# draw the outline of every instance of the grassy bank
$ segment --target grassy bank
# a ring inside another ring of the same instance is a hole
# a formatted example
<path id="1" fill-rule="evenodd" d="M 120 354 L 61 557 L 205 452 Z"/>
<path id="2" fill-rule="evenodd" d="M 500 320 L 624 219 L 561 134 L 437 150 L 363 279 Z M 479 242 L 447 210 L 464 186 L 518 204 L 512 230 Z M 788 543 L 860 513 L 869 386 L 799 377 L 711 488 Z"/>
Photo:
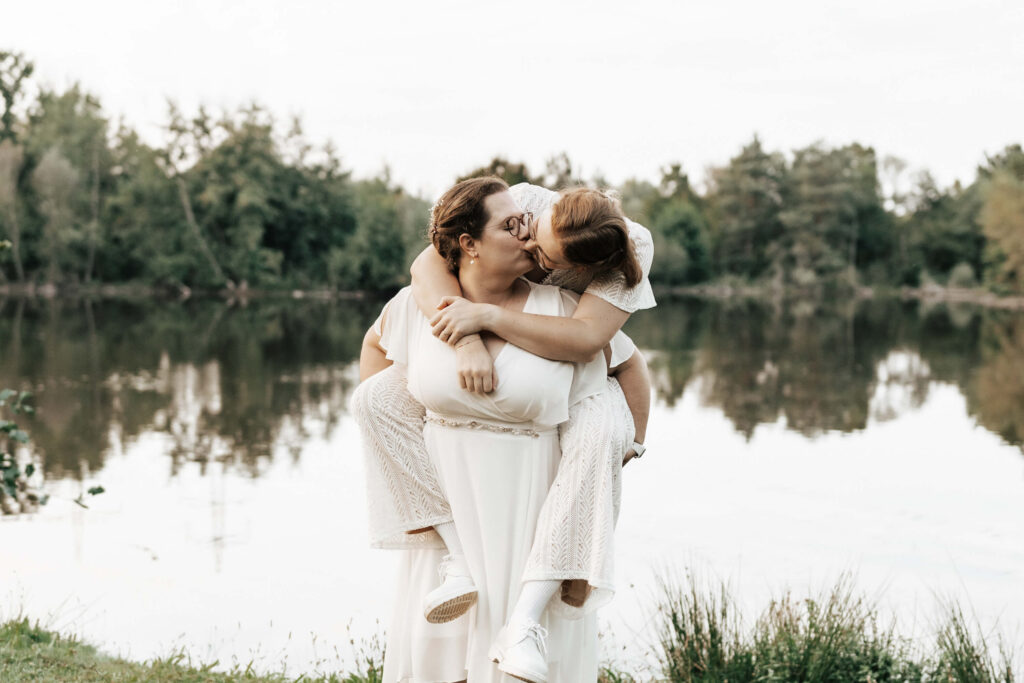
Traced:
<path id="1" fill-rule="evenodd" d="M 181 652 L 142 663 L 131 662 L 102 654 L 93 647 L 74 638 L 57 634 L 30 624 L 27 619 L 17 619 L 0 624 L 0 681 L 7 683 L 109 683 L 159 682 L 164 683 L 232 683 L 238 681 L 257 683 L 379 683 L 382 665 L 377 652 L 366 655 L 357 672 L 325 675 L 292 677 L 276 674 L 258 674 L 252 671 L 252 666 L 235 668 L 225 673 L 212 672 L 218 662 L 197 664 L 185 653 Z"/>
<path id="2" fill-rule="evenodd" d="M 941 610 L 943 616 L 934 624 L 931 640 L 913 641 L 900 633 L 895 621 L 884 621 L 873 604 L 855 592 L 849 579 L 844 577 L 828 594 L 799 600 L 788 595 L 772 600 L 751 625 L 745 625 L 727 588 L 700 586 L 696 580 L 662 585 L 662 601 L 658 608 L 660 677 L 672 682 L 779 682 L 864 683 L 903 682 L 1012 683 L 1018 675 L 1013 649 L 997 634 L 988 633 L 966 617 L 958 604 L 946 604 Z"/>
<path id="3" fill-rule="evenodd" d="M 690 578 L 681 583 L 663 583 L 654 621 L 657 625 L 656 664 L 652 669 L 627 672 L 617 665 L 604 666 L 598 683 L 634 683 L 652 681 L 703 683 L 1012 683 L 1020 677 L 1014 650 L 997 634 L 987 633 L 955 604 L 946 604 L 928 639 L 914 641 L 899 632 L 895 621 L 883 619 L 871 603 L 855 592 L 849 579 L 844 577 L 825 595 L 798 600 L 787 594 L 772 601 L 751 624 L 746 625 L 726 587 L 704 585 Z M 87 644 L 40 628 L 21 618 L 0 625 L 0 682 L 65 681 L 76 683 L 107 681 L 229 682 L 376 683 L 381 681 L 382 657 L 378 640 L 363 650 L 358 672 L 293 678 L 253 673 L 251 665 L 222 673 L 212 671 L 218 664 L 194 664 L 185 652 L 139 664 L 107 656 Z"/>

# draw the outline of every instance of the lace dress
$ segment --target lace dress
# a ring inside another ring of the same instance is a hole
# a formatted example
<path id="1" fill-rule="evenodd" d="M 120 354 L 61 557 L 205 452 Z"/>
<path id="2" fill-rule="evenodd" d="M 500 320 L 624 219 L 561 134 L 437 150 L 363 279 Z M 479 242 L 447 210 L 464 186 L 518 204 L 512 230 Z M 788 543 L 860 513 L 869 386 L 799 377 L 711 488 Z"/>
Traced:
<path id="1" fill-rule="evenodd" d="M 381 343 L 391 360 L 406 367 L 409 391 L 425 408 L 424 441 L 441 493 L 448 502 L 473 578 L 480 592 L 477 604 L 464 616 L 448 624 L 428 625 L 422 614 L 422 597 L 437 584 L 436 568 L 442 551 L 426 547 L 405 553 L 399 579 L 395 613 L 389 625 L 384 681 L 511 681 L 486 656 L 491 643 L 508 618 L 521 589 L 521 579 L 534 539 L 538 517 L 558 472 L 560 453 L 557 426 L 568 419 L 570 406 L 605 390 L 604 358 L 584 365 L 548 361 L 507 343 L 496 356 L 495 364 L 500 380 L 497 391 L 484 395 L 466 392 L 458 386 L 454 351 L 432 335 L 408 288 L 399 293 L 384 310 Z M 542 623 L 548 630 L 549 681 L 562 683 L 597 680 L 597 630 L 594 616 L 574 621 L 547 614 Z M 557 288 L 533 284 L 524 311 L 549 315 L 572 315 L 576 298 Z"/>
<path id="2" fill-rule="evenodd" d="M 592 612 L 609 602 L 614 594 L 614 531 L 620 508 L 621 490 L 621 459 L 635 438 L 633 421 L 619 384 L 614 378 L 607 378 L 607 391 L 585 398 L 574 405 L 568 422 L 562 425 L 560 438 L 563 455 L 557 479 L 541 512 L 536 539 L 524 575 L 524 580 L 564 579 L 561 593 L 554 597 L 547 610 L 573 619 Z M 653 258 L 653 243 L 650 232 L 641 225 L 627 219 L 631 240 L 643 273 L 643 280 L 635 287 L 628 287 L 621 272 L 613 271 L 593 276 L 582 270 L 555 270 L 545 278 L 544 283 L 596 296 L 629 313 L 657 305 L 648 278 Z M 542 187 L 521 182 L 509 190 L 521 208 L 539 215 L 553 206 L 559 194 Z M 610 365 L 614 367 L 628 359 L 636 349 L 632 342 L 621 330 L 612 340 Z"/>

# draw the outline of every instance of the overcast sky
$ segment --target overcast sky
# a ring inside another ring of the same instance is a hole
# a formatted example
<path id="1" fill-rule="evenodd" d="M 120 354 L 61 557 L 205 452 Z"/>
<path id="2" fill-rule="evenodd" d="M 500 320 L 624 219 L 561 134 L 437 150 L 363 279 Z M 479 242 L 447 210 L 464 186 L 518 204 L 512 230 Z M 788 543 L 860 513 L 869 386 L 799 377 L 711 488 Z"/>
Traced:
<path id="1" fill-rule="evenodd" d="M 656 180 L 660 167 L 676 160 L 697 180 L 707 166 L 723 163 L 757 132 L 769 148 L 787 151 L 820 140 L 834 145 L 857 141 L 932 171 L 942 184 L 971 179 L 978 163 L 1007 144 L 1024 141 L 1024 4 L 1018 0 L 915 0 L 684 2 L 657 0 L 506 2 L 431 0 L 396 2 L 305 0 L 110 0 L 83 1 L 23 0 L 5 3 L 0 16 L 0 48 L 20 50 L 36 63 L 38 80 L 58 88 L 77 81 L 99 96 L 108 114 L 124 117 L 150 141 L 158 142 L 169 96 L 190 111 L 199 104 L 233 108 L 254 98 L 282 117 L 299 113 L 313 142 L 335 141 L 346 167 L 365 177 L 388 165 L 395 181 L 430 196 L 445 188 L 456 176 L 501 154 L 541 171 L 545 158 L 565 150 L 588 177 L 598 172 L 616 184 L 631 175 Z"/>

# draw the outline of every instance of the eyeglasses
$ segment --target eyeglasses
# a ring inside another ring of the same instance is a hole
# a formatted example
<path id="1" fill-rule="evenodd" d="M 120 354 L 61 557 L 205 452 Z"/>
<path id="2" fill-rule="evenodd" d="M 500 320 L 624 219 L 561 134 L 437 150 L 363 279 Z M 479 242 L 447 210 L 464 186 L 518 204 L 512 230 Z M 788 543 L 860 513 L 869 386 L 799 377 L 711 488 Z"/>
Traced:
<path id="1" fill-rule="evenodd" d="M 546 273 L 551 273 L 554 268 L 545 265 L 544 261 L 551 261 L 537 242 L 537 223 L 531 220 L 527 223 L 527 239 L 532 240 L 535 246 L 535 251 L 533 254 L 534 259 L 539 268 Z M 532 220 L 532 214 L 530 216 Z"/>
<path id="2" fill-rule="evenodd" d="M 533 220 L 533 213 L 528 211 L 517 216 L 515 215 L 508 217 L 503 225 L 503 229 L 508 232 L 517 239 L 525 239 L 529 234 L 530 226 Z M 523 234 L 523 228 L 526 228 L 526 235 Z"/>

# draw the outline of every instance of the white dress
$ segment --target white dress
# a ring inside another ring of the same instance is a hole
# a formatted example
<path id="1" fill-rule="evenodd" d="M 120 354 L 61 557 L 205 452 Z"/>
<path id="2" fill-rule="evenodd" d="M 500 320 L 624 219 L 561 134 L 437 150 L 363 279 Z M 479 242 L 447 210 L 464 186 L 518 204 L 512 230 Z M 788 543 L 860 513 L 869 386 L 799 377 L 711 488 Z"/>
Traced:
<path id="1" fill-rule="evenodd" d="M 523 580 L 563 580 L 562 592 L 554 596 L 548 610 L 558 615 L 577 619 L 607 604 L 614 594 L 614 533 L 621 493 L 621 458 L 633 440 L 632 418 L 617 380 L 607 377 L 605 391 L 576 401 L 570 406 L 569 420 L 559 427 L 562 455 L 555 481 L 540 514 L 534 546 L 523 572 Z M 423 431 L 424 407 L 407 389 L 405 361 L 396 361 L 395 365 L 363 381 L 352 394 L 351 409 L 361 429 L 366 466 L 370 540 L 373 548 L 428 549 L 439 559 L 444 546 L 436 532 L 408 533 L 452 520 L 452 514 L 425 445 Z M 613 271 L 590 278 L 586 271 L 568 270 L 552 272 L 544 282 L 600 297 L 623 311 L 632 312 L 656 305 L 648 277 L 653 258 L 653 243 L 648 229 L 627 220 L 631 240 L 644 275 L 638 286 L 629 289 L 621 272 Z M 557 193 L 525 182 L 510 189 L 521 208 L 540 214 L 558 199 Z M 613 367 L 629 358 L 636 347 L 620 331 L 611 342 Z M 422 578 L 426 584 L 437 585 L 433 567 Z M 452 383 L 456 375 L 452 364 Z"/>
<path id="2" fill-rule="evenodd" d="M 584 365 L 545 360 L 507 343 L 494 359 L 499 381 L 498 390 L 486 395 L 465 392 L 458 386 L 454 350 L 433 336 L 408 287 L 391 300 L 382 315 L 381 342 L 391 360 L 406 367 L 409 391 L 426 409 L 424 439 L 442 491 L 448 502 L 474 580 L 480 592 L 478 603 L 465 616 L 443 625 L 428 624 L 422 614 L 422 597 L 438 583 L 436 569 L 444 551 L 430 547 L 403 552 L 395 611 L 389 626 L 384 681 L 515 681 L 501 673 L 487 657 L 488 649 L 514 607 L 534 538 L 539 514 L 558 471 L 560 457 L 558 425 L 568 419 L 570 405 L 604 390 L 606 383 L 603 357 Z M 569 683 L 597 680 L 598 649 L 595 615 L 571 621 L 548 613 L 541 622 L 548 630 L 549 682 Z M 576 297 L 555 287 L 531 283 L 525 312 L 550 315 L 572 315 Z"/>

